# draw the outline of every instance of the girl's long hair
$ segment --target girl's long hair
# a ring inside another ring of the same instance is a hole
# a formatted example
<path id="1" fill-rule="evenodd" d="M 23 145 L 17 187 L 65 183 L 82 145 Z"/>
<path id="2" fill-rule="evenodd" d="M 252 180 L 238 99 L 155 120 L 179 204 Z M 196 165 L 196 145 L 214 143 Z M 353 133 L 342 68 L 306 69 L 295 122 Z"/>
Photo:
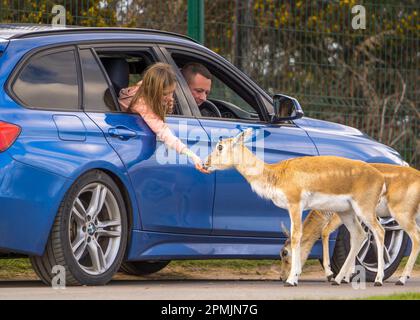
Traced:
<path id="1" fill-rule="evenodd" d="M 163 94 L 165 89 L 172 86 L 176 83 L 176 77 L 172 68 L 169 64 L 161 63 L 155 63 L 147 68 L 144 73 L 141 86 L 134 96 L 130 104 L 129 109 L 132 110 L 132 108 L 141 97 L 147 105 L 149 105 L 156 115 L 164 121 L 167 110 L 167 106 L 163 104 Z"/>

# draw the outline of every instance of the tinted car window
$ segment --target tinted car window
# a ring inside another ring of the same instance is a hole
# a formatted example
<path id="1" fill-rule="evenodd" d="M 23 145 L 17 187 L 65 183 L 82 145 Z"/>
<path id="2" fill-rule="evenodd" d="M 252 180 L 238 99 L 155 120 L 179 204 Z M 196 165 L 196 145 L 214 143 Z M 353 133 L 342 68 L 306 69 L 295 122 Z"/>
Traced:
<path id="1" fill-rule="evenodd" d="M 90 50 L 81 50 L 80 55 L 82 66 L 84 85 L 84 97 L 83 102 L 85 110 L 92 111 L 100 111 L 104 112 L 111 111 L 115 111 L 116 107 L 112 95 L 105 77 L 97 62 L 97 61 Z"/>
<path id="2" fill-rule="evenodd" d="M 73 50 L 38 55 L 33 57 L 20 73 L 13 86 L 13 90 L 16 95 L 25 105 L 30 107 L 44 109 L 75 110 L 79 109 L 78 85 L 78 81 L 75 56 Z"/>
<path id="3" fill-rule="evenodd" d="M 213 75 L 212 80 L 212 87 L 208 99 L 217 99 L 229 102 L 241 109 L 247 112 L 251 113 L 255 113 L 255 109 L 248 103 L 236 92 L 232 89 L 217 76 Z"/>
<path id="4" fill-rule="evenodd" d="M 176 50 L 169 49 L 172 57 L 178 68 L 182 69 L 187 63 L 195 62 L 203 65 L 209 70 L 212 76 L 210 95 L 207 96 L 207 100 L 213 103 L 219 110 L 223 118 L 239 119 L 255 121 L 263 120 L 263 116 L 260 110 L 258 102 L 254 93 L 246 88 L 242 83 L 241 79 L 233 75 L 220 64 L 212 60 L 202 58 L 197 55 L 193 55 Z M 202 117 L 213 117 L 220 118 L 215 113 L 209 115 L 200 110 Z"/>

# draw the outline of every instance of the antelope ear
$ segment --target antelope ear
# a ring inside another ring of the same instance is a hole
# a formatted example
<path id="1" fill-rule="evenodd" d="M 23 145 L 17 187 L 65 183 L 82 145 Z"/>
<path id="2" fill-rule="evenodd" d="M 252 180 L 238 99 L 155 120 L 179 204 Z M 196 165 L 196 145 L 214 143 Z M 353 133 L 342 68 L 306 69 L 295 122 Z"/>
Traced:
<path id="1" fill-rule="evenodd" d="M 253 132 L 252 128 L 248 128 L 238 134 L 234 139 L 233 142 L 233 144 L 237 144 L 238 142 L 242 142 L 242 143 L 246 141 L 252 137 L 253 133 Z"/>
<path id="2" fill-rule="evenodd" d="M 289 231 L 283 222 L 281 222 L 281 228 L 284 234 L 289 238 L 290 238 L 290 233 Z"/>

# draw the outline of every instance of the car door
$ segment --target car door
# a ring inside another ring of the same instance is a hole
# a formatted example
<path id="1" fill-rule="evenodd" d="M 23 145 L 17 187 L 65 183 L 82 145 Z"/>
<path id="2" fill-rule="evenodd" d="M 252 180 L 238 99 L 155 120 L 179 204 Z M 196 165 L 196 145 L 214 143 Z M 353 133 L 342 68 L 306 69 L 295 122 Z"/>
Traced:
<path id="1" fill-rule="evenodd" d="M 271 102 L 254 88 L 252 82 L 242 74 L 236 71 L 234 67 L 212 55 L 191 50 L 185 51 L 179 48 L 167 47 L 166 56 L 175 64 L 189 57 L 193 61 L 205 64 L 213 74 L 212 83 L 212 92 L 209 97 L 210 101 L 217 102 L 219 107 L 230 107 L 232 112 L 241 110 L 242 114 L 247 114 L 246 119 L 232 118 L 209 118 L 201 117 L 196 104 L 191 95 L 189 98 L 190 104 L 194 113 L 198 115 L 198 119 L 210 138 L 212 147 L 209 151 L 215 146 L 220 137 L 231 137 L 248 128 L 254 128 L 255 138 L 246 145 L 254 152 L 254 154 L 268 163 L 273 163 L 295 157 L 317 155 L 317 150 L 305 131 L 291 122 L 280 124 L 272 124 L 264 119 L 264 114 L 268 114 L 266 106 L 270 106 Z M 272 202 L 261 198 L 254 193 L 245 178 L 234 169 L 213 172 L 216 177 L 216 186 L 213 216 L 213 235 L 276 237 L 284 236 L 281 231 L 281 223 L 290 224 L 288 212 L 275 206 Z M 225 117 L 229 115 L 225 111 Z M 219 103 L 224 100 L 224 104 Z"/>
<path id="2" fill-rule="evenodd" d="M 108 77 L 112 75 L 121 75 L 123 69 L 111 70 L 124 64 L 121 57 L 132 55 L 126 62 L 138 56 L 147 55 L 149 60 L 157 61 L 159 58 L 152 46 L 136 46 L 127 48 L 112 46 L 107 47 L 101 46 L 94 49 L 87 47 L 80 47 L 80 58 L 85 81 L 91 77 L 91 88 L 96 88 L 97 92 L 92 95 L 99 97 L 108 97 L 108 103 L 101 98 L 91 103 L 90 107 L 85 105 L 86 113 L 99 127 L 126 167 L 136 194 L 142 228 L 146 231 L 200 234 L 210 234 L 212 227 L 212 211 L 214 191 L 214 178 L 200 173 L 187 160 L 185 156 L 180 156 L 172 150 L 167 150 L 165 145 L 156 140 L 155 135 L 139 115 L 121 112 L 117 105 L 114 111 L 104 111 L 104 104 L 117 104 L 114 92 L 109 97 L 109 89 L 117 86 L 119 79 Z M 198 142 L 208 144 L 207 136 L 200 123 L 195 119 L 181 114 L 167 117 L 167 121 L 172 130 L 184 143 L 190 147 L 197 143 L 196 135 L 204 136 L 204 142 Z M 175 92 L 177 100 L 185 99 L 179 89 Z M 107 69 L 102 63 L 107 60 Z M 85 85 L 85 94 L 87 89 Z"/>

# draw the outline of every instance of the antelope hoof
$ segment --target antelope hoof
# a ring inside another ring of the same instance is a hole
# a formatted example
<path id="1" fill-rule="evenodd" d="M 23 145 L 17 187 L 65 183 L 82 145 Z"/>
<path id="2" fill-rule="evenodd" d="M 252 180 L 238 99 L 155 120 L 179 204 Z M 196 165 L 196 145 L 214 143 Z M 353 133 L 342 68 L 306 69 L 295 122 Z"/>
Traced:
<path id="1" fill-rule="evenodd" d="M 382 282 L 376 281 L 375 281 L 374 285 L 375 287 L 379 287 L 383 285 Z"/>
<path id="2" fill-rule="evenodd" d="M 293 283 L 285 282 L 284 286 L 287 287 L 293 287 L 297 286 L 297 283 Z"/>
<path id="3" fill-rule="evenodd" d="M 333 280 L 331 284 L 334 286 L 338 286 L 341 284 L 338 282 L 339 281 Z"/>
<path id="4" fill-rule="evenodd" d="M 405 284 L 403 281 L 399 280 L 395 283 L 395 285 L 400 286 L 404 286 Z"/>
<path id="5" fill-rule="evenodd" d="M 329 275 L 327 278 L 328 282 L 332 282 L 334 280 L 334 276 L 333 275 Z"/>

